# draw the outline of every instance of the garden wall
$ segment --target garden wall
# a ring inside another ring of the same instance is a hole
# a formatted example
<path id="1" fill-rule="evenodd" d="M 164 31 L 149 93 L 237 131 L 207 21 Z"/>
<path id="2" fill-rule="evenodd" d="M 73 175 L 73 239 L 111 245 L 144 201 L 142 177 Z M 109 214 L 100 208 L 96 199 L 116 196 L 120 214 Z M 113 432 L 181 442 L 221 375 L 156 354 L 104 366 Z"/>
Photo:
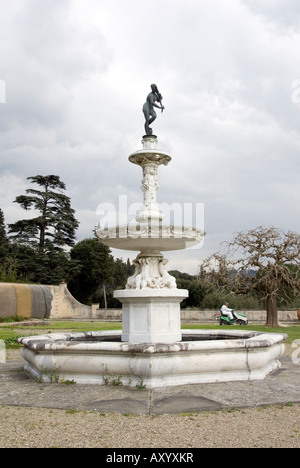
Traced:
<path id="1" fill-rule="evenodd" d="M 52 293 L 50 287 L 39 285 L 18 284 L 8 283 L 0 283 L 0 317 L 4 318 L 16 315 L 26 318 L 35 318 L 39 317 L 44 318 L 48 318 L 50 315 L 52 299 Z"/>
<path id="2" fill-rule="evenodd" d="M 184 309 L 181 309 L 181 322 L 214 322 L 214 315 L 219 311 L 215 310 Z M 96 306 L 93 306 L 93 318 L 105 321 L 115 320 L 120 322 L 122 319 L 122 309 L 97 309 Z M 246 311 L 239 311 L 241 312 L 246 314 L 250 322 L 265 323 L 266 321 L 266 312 L 257 310 L 248 310 Z M 299 322 L 297 315 L 297 311 L 293 311 L 278 311 L 279 322 Z M 237 309 L 236 312 L 239 312 Z"/>
<path id="3" fill-rule="evenodd" d="M 0 283 L 0 319 L 17 315 L 28 319 L 31 318 L 70 319 L 113 321 L 122 321 L 122 309 L 99 309 L 99 305 L 86 306 L 80 303 L 72 296 L 67 287 L 67 283 L 62 283 L 57 286 L 36 285 L 9 283 Z M 181 309 L 181 322 L 213 322 L 216 310 Z M 278 314 L 279 321 L 284 323 L 299 322 L 296 309 L 287 311 L 279 311 Z M 250 322 L 266 323 L 266 311 L 248 310 L 245 312 Z"/>
<path id="4" fill-rule="evenodd" d="M 68 289 L 66 284 L 62 282 L 59 286 L 43 285 L 36 285 L 12 283 L 0 283 L 0 318 L 5 318 L 15 316 L 24 317 L 24 319 L 37 318 L 66 319 L 76 318 L 87 319 L 92 318 L 92 308 L 88 306 L 79 303 L 71 294 Z"/>

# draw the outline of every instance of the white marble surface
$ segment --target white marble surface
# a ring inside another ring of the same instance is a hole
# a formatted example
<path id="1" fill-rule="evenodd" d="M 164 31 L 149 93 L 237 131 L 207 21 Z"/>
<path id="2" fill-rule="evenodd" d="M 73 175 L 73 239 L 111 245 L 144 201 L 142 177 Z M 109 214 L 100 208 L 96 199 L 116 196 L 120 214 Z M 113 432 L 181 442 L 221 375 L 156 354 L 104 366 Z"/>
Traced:
<path id="1" fill-rule="evenodd" d="M 219 329 L 221 330 L 184 330 L 183 335 L 187 337 L 187 341 L 168 343 L 125 343 L 117 341 L 122 331 L 75 333 L 60 333 L 20 338 L 23 344 L 22 353 L 27 363 L 25 367 L 34 377 L 44 381 L 53 381 L 53 375 L 59 380 L 73 380 L 78 383 L 104 385 L 106 379 L 134 387 L 142 383 L 148 388 L 162 387 L 198 383 L 256 380 L 264 379 L 267 374 L 280 366 L 279 358 L 283 355 L 286 335 L 275 333 L 261 333 L 249 331 Z M 116 341 L 71 341 L 69 339 L 105 337 L 110 337 Z M 226 334 L 226 339 L 216 339 Z M 211 340 L 204 340 L 208 334 Z"/>
<path id="2" fill-rule="evenodd" d="M 181 339 L 180 306 L 181 301 L 188 297 L 188 291 L 177 289 L 129 289 L 114 291 L 114 297 L 122 302 L 122 341 L 133 343 L 154 343 L 161 342 L 168 343 L 182 340 Z"/>

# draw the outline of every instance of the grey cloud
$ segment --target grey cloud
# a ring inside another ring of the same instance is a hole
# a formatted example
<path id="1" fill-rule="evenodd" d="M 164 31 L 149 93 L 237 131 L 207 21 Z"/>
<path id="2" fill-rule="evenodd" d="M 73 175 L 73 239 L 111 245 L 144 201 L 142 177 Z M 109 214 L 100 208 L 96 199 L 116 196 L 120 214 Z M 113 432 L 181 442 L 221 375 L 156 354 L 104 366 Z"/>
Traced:
<path id="1" fill-rule="evenodd" d="M 242 4 L 249 8 L 251 12 L 260 16 L 269 23 L 274 23 L 287 29 L 292 31 L 295 30 L 299 30 L 300 26 L 300 6 L 298 0 L 276 0 L 276 2 L 269 0 L 240 0 Z"/>
<path id="2" fill-rule="evenodd" d="M 7 8 L 6 18 L 0 18 L 0 55 L 2 66 L 0 76 L 7 84 L 7 103 L 0 106 L 0 184 L 3 198 L 0 202 L 8 223 L 16 221 L 13 199 L 26 184 L 26 177 L 40 173 L 57 173 L 65 182 L 74 207 L 80 217 L 79 239 L 91 232 L 97 222 L 96 207 L 103 201 L 117 204 L 119 194 L 128 195 L 129 203 L 142 201 L 140 169 L 128 163 L 128 155 L 140 148 L 144 122 L 141 108 L 151 83 L 156 81 L 164 99 L 165 111 L 152 126 L 159 139 L 159 146 L 169 152 L 173 159 L 169 166 L 160 169 L 158 200 L 166 203 L 203 202 L 205 206 L 205 227 L 207 234 L 203 250 L 188 253 L 186 260 L 194 273 L 200 258 L 218 247 L 218 242 L 229 238 L 236 231 L 255 227 L 263 222 L 300 231 L 298 176 L 299 172 L 299 132 L 300 104 L 291 102 L 292 81 L 299 77 L 299 36 L 293 32 L 298 29 L 299 5 L 289 0 L 267 1 L 213 0 L 209 2 L 154 0 L 150 5 L 143 0 L 78 1 L 68 0 L 26 0 L 8 3 L 0 0 L 0 6 Z M 172 267 L 185 259 L 185 253 L 175 253 Z"/>
<path id="3" fill-rule="evenodd" d="M 4 77 L 7 87 L 7 105 L 3 108 L 5 127 L 16 122 L 28 127 L 35 125 L 46 126 L 56 126 L 64 122 L 70 112 L 76 90 L 76 85 L 92 73 L 102 73 L 106 71 L 111 59 L 111 53 L 103 35 L 99 29 L 84 22 L 79 23 L 70 16 L 72 2 L 64 0 L 25 0 L 19 10 L 12 15 L 10 24 L 3 28 L 0 34 L 2 45 L 8 44 L 8 49 L 0 46 L 1 61 L 4 66 Z"/>

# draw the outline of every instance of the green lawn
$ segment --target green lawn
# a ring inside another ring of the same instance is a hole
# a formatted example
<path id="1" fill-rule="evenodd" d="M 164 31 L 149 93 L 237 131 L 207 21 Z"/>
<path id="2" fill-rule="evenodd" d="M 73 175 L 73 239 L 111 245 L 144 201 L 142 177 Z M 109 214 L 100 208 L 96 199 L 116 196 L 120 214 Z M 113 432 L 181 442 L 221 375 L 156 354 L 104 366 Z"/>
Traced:
<path id="1" fill-rule="evenodd" d="M 0 323 L 0 340 L 6 340 L 7 347 L 15 347 L 14 339 L 21 336 L 48 333 L 62 330 L 67 331 L 85 331 L 108 330 L 121 330 L 122 326 L 121 322 L 94 322 L 61 321 L 57 322 L 52 322 L 45 325 L 31 326 L 33 327 L 19 325 L 14 323 L 8 324 Z M 288 335 L 288 343 L 292 343 L 295 339 L 300 339 L 300 325 L 296 324 L 287 327 L 269 328 L 262 325 L 236 326 L 227 327 L 231 329 L 233 328 L 266 332 L 271 332 L 284 333 Z M 215 324 L 199 323 L 182 323 L 182 329 L 218 329 L 221 327 Z"/>

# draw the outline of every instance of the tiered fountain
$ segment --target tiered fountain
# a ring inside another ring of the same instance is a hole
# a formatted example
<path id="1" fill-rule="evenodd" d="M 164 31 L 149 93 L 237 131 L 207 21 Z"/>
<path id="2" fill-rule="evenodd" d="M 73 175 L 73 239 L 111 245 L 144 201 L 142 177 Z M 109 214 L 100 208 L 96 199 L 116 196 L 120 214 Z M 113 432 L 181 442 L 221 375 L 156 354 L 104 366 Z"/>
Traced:
<path id="1" fill-rule="evenodd" d="M 175 278 L 166 271 L 166 261 L 162 252 L 184 249 L 200 243 L 205 233 L 200 229 L 164 223 L 157 199 L 158 181 L 158 168 L 162 165 L 166 166 L 172 159 L 165 151 L 157 149 L 157 138 L 148 126 L 155 119 L 145 112 L 147 133 L 142 140 L 143 147 L 129 156 L 129 161 L 141 167 L 143 174 L 142 186 L 143 203 L 134 223 L 108 229 L 98 228 L 96 234 L 102 243 L 113 248 L 139 252 L 135 261 L 135 274 L 127 280 L 126 289 L 114 291 L 114 297 L 122 301 L 122 331 L 74 333 L 63 333 L 29 337 L 18 339 L 23 345 L 22 354 L 27 362 L 25 369 L 40 379 L 49 381 L 54 373 L 62 378 L 86 384 L 103 384 L 116 379 L 126 385 L 135 386 L 141 382 L 148 388 L 207 382 L 262 379 L 270 372 L 280 366 L 278 359 L 284 352 L 283 342 L 287 335 L 236 330 L 181 330 L 180 317 L 180 302 L 188 296 L 188 291 L 177 289 Z M 161 97 L 153 87 L 149 98 L 161 102 Z"/>
<path id="2" fill-rule="evenodd" d="M 143 148 L 129 156 L 129 162 L 141 166 L 143 174 L 142 186 L 143 196 L 143 204 L 135 222 L 129 225 L 97 230 L 96 234 L 103 243 L 111 247 L 126 250 L 140 251 L 135 261 L 135 274 L 127 280 L 126 290 L 118 290 L 114 292 L 114 297 L 118 298 L 123 304 L 123 322 L 122 341 L 133 343 L 169 343 L 181 341 L 180 310 L 180 302 L 188 296 L 188 291 L 177 289 L 175 278 L 168 273 L 166 269 L 167 261 L 161 252 L 182 249 L 192 246 L 200 242 L 204 235 L 203 231 L 195 228 L 165 224 L 157 201 L 158 179 L 158 169 L 160 165 L 166 165 L 171 161 L 171 157 L 166 153 L 157 149 L 157 137 L 145 135 L 142 140 Z"/>

